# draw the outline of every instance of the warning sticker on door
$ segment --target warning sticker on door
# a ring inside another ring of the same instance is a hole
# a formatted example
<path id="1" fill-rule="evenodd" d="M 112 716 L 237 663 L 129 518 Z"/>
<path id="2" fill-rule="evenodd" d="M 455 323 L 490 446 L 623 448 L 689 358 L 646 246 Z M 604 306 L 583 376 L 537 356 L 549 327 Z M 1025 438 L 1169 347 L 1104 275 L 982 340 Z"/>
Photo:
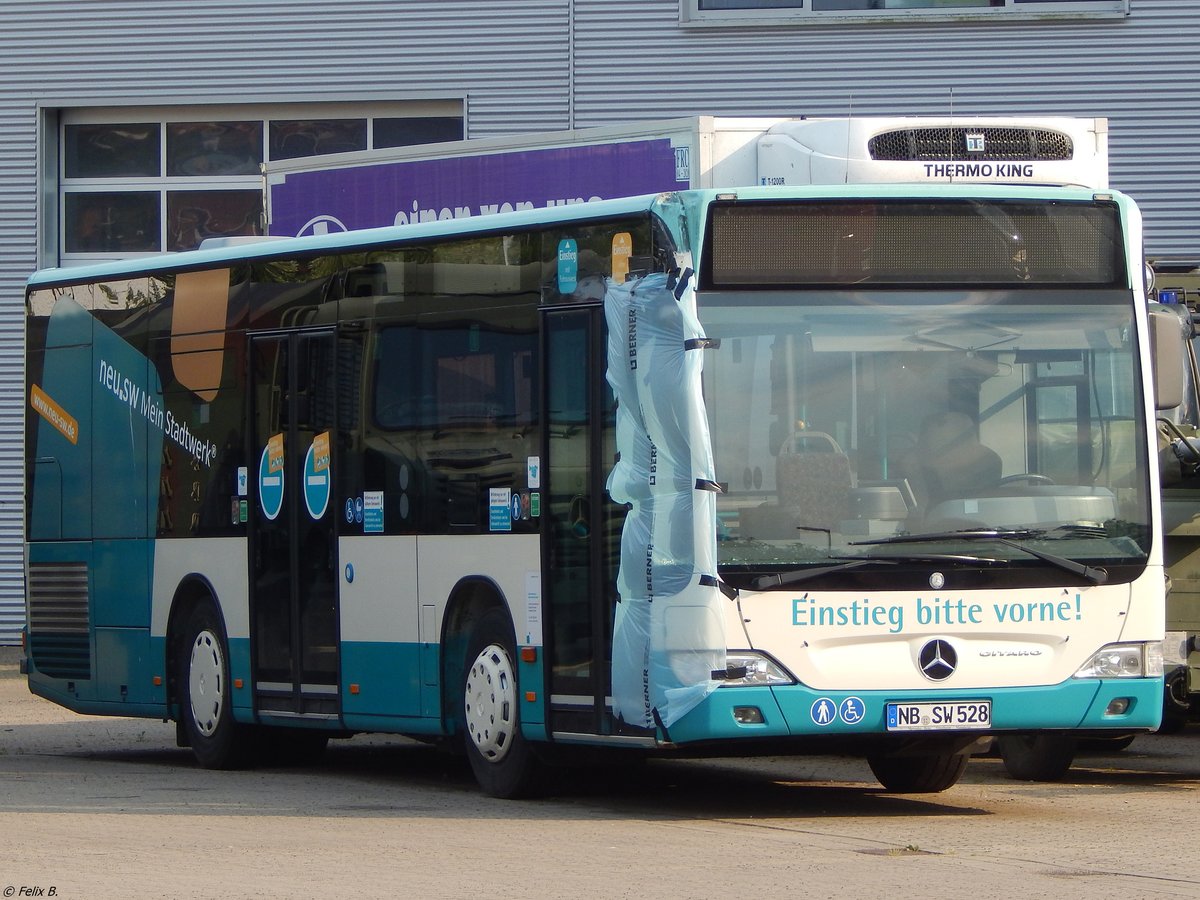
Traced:
<path id="1" fill-rule="evenodd" d="M 384 533 L 384 508 L 383 504 L 384 496 L 384 491 L 364 491 L 362 501 L 362 519 L 364 533 Z"/>
<path id="2" fill-rule="evenodd" d="M 512 493 L 510 488 L 490 488 L 489 493 L 489 531 L 496 532 L 510 532 L 512 528 Z"/>

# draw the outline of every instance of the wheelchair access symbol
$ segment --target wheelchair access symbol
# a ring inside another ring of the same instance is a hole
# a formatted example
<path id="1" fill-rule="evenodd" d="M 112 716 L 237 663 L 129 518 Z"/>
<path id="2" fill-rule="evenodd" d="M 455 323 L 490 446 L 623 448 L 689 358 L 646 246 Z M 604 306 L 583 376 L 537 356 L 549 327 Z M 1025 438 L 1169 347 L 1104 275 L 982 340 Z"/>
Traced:
<path id="1" fill-rule="evenodd" d="M 844 699 L 839 706 L 838 713 L 840 719 L 847 725 L 855 725 L 862 721 L 865 714 L 865 705 L 861 699 L 855 696 L 851 696 Z"/>
<path id="2" fill-rule="evenodd" d="M 827 697 L 819 697 L 813 703 L 810 709 L 810 715 L 814 723 L 818 726 L 824 727 L 829 726 L 840 720 L 845 725 L 855 725 L 861 722 L 865 715 L 865 705 L 861 698 L 855 696 L 851 696 L 843 699 L 839 704 Z"/>

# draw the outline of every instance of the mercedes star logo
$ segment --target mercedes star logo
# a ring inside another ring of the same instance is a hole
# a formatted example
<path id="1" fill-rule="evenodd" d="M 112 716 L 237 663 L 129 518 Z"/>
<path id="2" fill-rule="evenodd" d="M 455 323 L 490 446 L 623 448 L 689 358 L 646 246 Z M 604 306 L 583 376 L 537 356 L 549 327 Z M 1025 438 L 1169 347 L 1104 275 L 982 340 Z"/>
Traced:
<path id="1" fill-rule="evenodd" d="M 925 644 L 920 651 L 918 661 L 921 672 L 929 679 L 935 681 L 944 680 L 954 673 L 957 663 L 957 653 L 949 643 L 940 639 L 935 639 Z"/>

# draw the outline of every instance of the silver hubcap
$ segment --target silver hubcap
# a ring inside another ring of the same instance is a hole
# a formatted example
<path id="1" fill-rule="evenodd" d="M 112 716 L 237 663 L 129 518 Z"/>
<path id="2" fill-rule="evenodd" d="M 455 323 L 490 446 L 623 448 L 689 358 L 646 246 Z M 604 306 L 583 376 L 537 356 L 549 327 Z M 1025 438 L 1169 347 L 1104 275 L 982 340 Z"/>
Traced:
<path id="1" fill-rule="evenodd" d="M 494 644 L 486 647 L 475 659 L 467 676 L 465 694 L 465 714 L 467 733 L 480 755 L 489 762 L 500 762 L 509 751 L 516 726 L 516 694 L 515 679 L 511 662 L 503 647 Z"/>
<path id="2" fill-rule="evenodd" d="M 220 721 L 223 702 L 223 663 L 219 639 L 209 631 L 205 630 L 198 634 L 192 647 L 189 669 L 189 691 L 193 721 L 201 734 L 209 738 L 215 731 Z"/>

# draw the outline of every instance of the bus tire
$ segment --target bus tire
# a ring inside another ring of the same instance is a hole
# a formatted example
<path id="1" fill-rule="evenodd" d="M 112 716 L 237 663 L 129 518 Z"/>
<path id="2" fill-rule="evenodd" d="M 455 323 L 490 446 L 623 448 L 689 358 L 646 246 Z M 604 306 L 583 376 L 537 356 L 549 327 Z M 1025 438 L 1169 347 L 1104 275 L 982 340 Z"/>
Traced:
<path id="1" fill-rule="evenodd" d="M 233 721 L 229 674 L 228 651 L 220 618 L 210 603 L 195 606 L 186 619 L 177 661 L 181 721 L 188 743 L 201 767 L 212 769 L 232 769 L 245 767 L 253 760 L 253 728 Z"/>
<path id="2" fill-rule="evenodd" d="M 471 630 L 462 681 L 463 715 L 463 736 L 465 751 L 476 779 L 484 792 L 493 797 L 509 799 L 528 796 L 533 792 L 538 773 L 538 761 L 520 731 L 519 698 L 515 644 L 511 625 L 504 611 L 494 608 L 481 615 Z"/>
<path id="3" fill-rule="evenodd" d="M 1136 734 L 1128 734 L 1112 737 L 1092 737 L 1081 740 L 1078 749 L 1103 753 L 1115 753 L 1125 750 L 1133 743 L 1137 736 Z"/>
<path id="4" fill-rule="evenodd" d="M 1180 713 L 1174 709 L 1164 709 L 1164 711 L 1161 723 L 1156 733 L 1164 735 L 1172 735 L 1180 733 L 1187 726 L 1189 719 L 1187 714 Z"/>
<path id="5" fill-rule="evenodd" d="M 1021 735 L 999 735 L 997 742 L 1003 763 L 1009 775 L 1016 780 L 1051 782 L 1061 780 L 1066 774 L 1074 759 L 1078 742 L 1075 738 L 1061 734 L 1039 734 Z"/>
<path id="6" fill-rule="evenodd" d="M 1170 735 L 1182 731 L 1189 721 L 1191 709 L 1191 699 L 1188 688 L 1188 668 L 1178 667 L 1166 675 L 1164 682 L 1164 703 L 1162 721 L 1156 733 Z"/>
<path id="7" fill-rule="evenodd" d="M 945 791 L 958 782 L 966 768 L 970 755 L 966 752 L 954 753 L 934 753 L 910 756 L 873 755 L 868 757 L 868 763 L 874 775 L 887 791 L 898 793 L 935 793 Z"/>

